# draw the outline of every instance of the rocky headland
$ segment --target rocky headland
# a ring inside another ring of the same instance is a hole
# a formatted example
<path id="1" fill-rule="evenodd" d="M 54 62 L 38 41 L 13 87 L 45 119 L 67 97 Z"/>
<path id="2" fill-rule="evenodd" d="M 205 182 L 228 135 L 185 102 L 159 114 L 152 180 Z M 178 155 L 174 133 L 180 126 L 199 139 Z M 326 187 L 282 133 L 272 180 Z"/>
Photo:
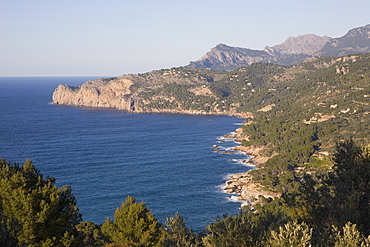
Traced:
<path id="1" fill-rule="evenodd" d="M 52 102 L 55 104 L 69 105 L 85 107 L 97 107 L 114 108 L 122 110 L 132 111 L 135 105 L 134 100 L 128 96 L 131 92 L 130 86 L 134 83 L 131 80 L 123 78 L 118 78 L 110 81 L 102 79 L 98 79 L 94 81 L 89 81 L 80 86 L 76 87 L 65 85 L 59 85 L 55 90 L 52 97 Z"/>
<path id="2" fill-rule="evenodd" d="M 84 107 L 113 108 L 126 111 L 133 113 L 167 113 L 180 114 L 203 115 L 211 114 L 216 115 L 228 115 L 243 118 L 252 116 L 251 112 L 241 111 L 237 111 L 238 104 L 225 107 L 225 102 L 220 102 L 220 98 L 211 87 L 213 82 L 227 76 L 227 74 L 199 69 L 181 68 L 177 68 L 154 71 L 143 74 L 129 74 L 111 78 L 99 78 L 93 81 L 89 81 L 79 86 L 59 85 L 52 94 L 52 104 Z"/>

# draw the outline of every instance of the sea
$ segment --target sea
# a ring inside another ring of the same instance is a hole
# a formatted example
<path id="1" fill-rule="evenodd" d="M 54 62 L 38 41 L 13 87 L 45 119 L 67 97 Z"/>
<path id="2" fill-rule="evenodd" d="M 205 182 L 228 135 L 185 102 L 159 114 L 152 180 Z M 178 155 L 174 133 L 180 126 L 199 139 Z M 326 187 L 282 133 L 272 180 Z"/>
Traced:
<path id="1" fill-rule="evenodd" d="M 167 216 L 172 216 L 177 213 L 186 220 L 187 226 L 197 232 L 204 230 L 206 226 L 224 215 L 236 215 L 240 210 L 241 203 L 235 200 L 235 195 L 223 193 L 222 188 L 229 175 L 247 171 L 252 168 L 241 161 L 249 158 L 240 152 L 233 155 L 221 153 L 238 144 L 231 139 L 221 137 L 232 132 L 243 123 L 243 119 L 228 116 L 165 114 L 135 114 L 112 109 L 71 107 L 51 104 L 52 91 L 60 84 L 76 86 L 98 77 L 89 77 L 0 77 L 0 112 L 2 119 L 0 126 L 0 158 L 6 159 L 10 162 L 22 164 L 29 158 L 45 177 L 56 177 L 56 186 L 70 185 L 77 200 L 77 205 L 83 216 L 83 220 L 101 224 L 108 218 L 113 219 L 114 213 L 128 195 L 135 197 L 138 202 L 144 201 L 160 223 L 165 223 Z M 218 146 L 220 151 L 215 153 L 214 145 Z"/>

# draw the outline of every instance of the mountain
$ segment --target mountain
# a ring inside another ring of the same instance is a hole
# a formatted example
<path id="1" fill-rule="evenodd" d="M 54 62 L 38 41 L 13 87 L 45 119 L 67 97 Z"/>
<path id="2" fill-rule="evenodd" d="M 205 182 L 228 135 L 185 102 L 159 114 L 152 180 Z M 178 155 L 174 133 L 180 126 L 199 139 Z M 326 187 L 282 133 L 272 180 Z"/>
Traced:
<path id="1" fill-rule="evenodd" d="M 344 36 L 339 38 L 333 39 L 331 41 L 326 43 L 324 47 L 319 51 L 318 51 L 316 55 L 325 56 L 341 56 L 358 53 L 370 53 L 370 25 L 365 25 L 367 26 L 352 29 Z"/>
<path id="2" fill-rule="evenodd" d="M 284 65 L 292 65 L 298 63 L 311 56 L 341 56 L 358 53 L 366 53 L 370 52 L 370 25 L 352 29 L 345 35 L 339 38 L 331 38 L 327 36 L 319 36 L 312 34 L 301 35 L 297 37 L 289 37 L 286 41 L 281 44 L 270 47 L 266 46 L 264 50 L 253 50 L 245 48 L 235 47 L 228 46 L 224 44 L 220 44 L 213 48 L 200 59 L 189 64 L 188 67 L 193 68 L 210 68 L 214 70 L 230 70 L 241 67 L 247 66 L 253 63 L 259 62 L 266 63 L 274 63 Z"/>
<path id="3" fill-rule="evenodd" d="M 282 44 L 271 47 L 265 46 L 265 50 L 271 54 L 276 56 L 286 54 L 292 55 L 293 54 L 309 55 L 313 55 L 325 46 L 326 43 L 332 40 L 330 37 L 326 36 L 321 37 L 314 34 L 308 34 L 304 35 L 301 35 L 297 37 L 290 37 Z"/>
<path id="4" fill-rule="evenodd" d="M 253 63 L 263 62 L 265 63 L 270 62 L 274 62 L 274 58 L 268 52 L 264 51 L 247 49 L 248 48 L 232 47 L 228 46 L 224 44 L 219 44 L 213 48 L 204 56 L 199 60 L 195 62 L 191 62 L 187 67 L 194 68 L 210 68 L 214 70 L 231 70 L 236 68 L 241 67 L 247 66 Z"/>

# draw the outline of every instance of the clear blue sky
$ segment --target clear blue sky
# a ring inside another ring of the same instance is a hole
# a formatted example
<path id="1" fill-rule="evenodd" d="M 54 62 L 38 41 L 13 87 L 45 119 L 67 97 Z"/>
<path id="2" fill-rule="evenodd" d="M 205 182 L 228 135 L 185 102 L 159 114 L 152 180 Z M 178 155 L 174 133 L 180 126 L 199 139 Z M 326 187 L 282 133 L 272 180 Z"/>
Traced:
<path id="1" fill-rule="evenodd" d="M 271 46 L 284 42 L 287 37 L 311 33 L 319 35 L 327 35 L 333 38 L 343 36 L 349 29 L 370 24 L 370 0 L 364 0 L 278 0 L 185 0 L 181 1 L 173 0 L 58 0 L 0 0 L 0 76 L 42 76 L 83 75 L 116 76 L 128 73 L 141 73 L 157 69 L 181 66 L 198 59 L 218 43 L 254 49 L 263 49 L 266 45 Z"/>

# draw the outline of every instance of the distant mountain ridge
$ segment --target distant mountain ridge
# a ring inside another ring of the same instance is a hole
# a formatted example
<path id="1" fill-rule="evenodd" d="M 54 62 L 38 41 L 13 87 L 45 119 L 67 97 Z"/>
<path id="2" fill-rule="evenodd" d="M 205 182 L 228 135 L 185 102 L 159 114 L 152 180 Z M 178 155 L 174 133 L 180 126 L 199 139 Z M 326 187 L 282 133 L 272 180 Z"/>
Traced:
<path id="1" fill-rule="evenodd" d="M 352 29 L 343 36 L 338 38 L 333 38 L 326 36 L 318 36 L 314 34 L 307 34 L 296 37 L 289 37 L 286 41 L 281 44 L 270 47 L 266 46 L 263 50 L 254 50 L 246 48 L 237 47 L 233 47 L 223 44 L 219 44 L 208 52 L 200 59 L 191 63 L 186 67 L 195 68 L 209 68 L 215 70 L 231 70 L 250 65 L 253 63 L 273 63 L 283 65 L 291 65 L 299 63 L 308 57 L 317 56 L 329 56 L 336 57 L 359 53 L 370 53 L 370 25 L 365 26 Z"/>

